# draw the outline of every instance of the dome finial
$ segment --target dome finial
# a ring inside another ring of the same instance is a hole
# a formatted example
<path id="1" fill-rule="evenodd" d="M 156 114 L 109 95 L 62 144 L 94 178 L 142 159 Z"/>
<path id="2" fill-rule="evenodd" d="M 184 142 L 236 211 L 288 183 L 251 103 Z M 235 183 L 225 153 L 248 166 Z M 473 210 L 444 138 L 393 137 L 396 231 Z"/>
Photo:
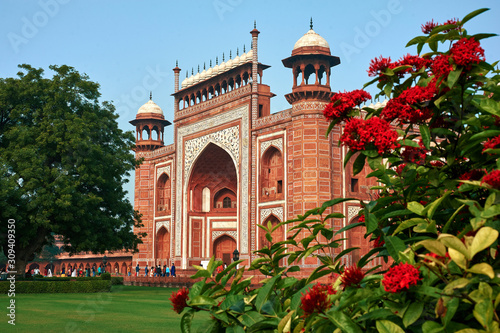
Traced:
<path id="1" fill-rule="evenodd" d="M 152 100 L 152 91 L 150 91 L 150 100 Z"/>
<path id="2" fill-rule="evenodd" d="M 176 60 L 176 67 L 178 67 L 178 60 Z"/>
<path id="3" fill-rule="evenodd" d="M 186 78 L 188 78 L 188 70 L 186 70 Z"/>
<path id="4" fill-rule="evenodd" d="M 238 57 L 239 55 L 239 48 L 237 46 L 237 50 L 236 53 Z"/>
<path id="5" fill-rule="evenodd" d="M 194 74 L 194 68 L 192 66 L 192 77 Z"/>
<path id="6" fill-rule="evenodd" d="M 200 65 L 198 65 L 198 74 L 200 71 Z"/>
<path id="7" fill-rule="evenodd" d="M 206 62 L 204 62 L 204 64 L 203 69 L 206 70 Z"/>
<path id="8" fill-rule="evenodd" d="M 232 59 L 232 50 L 230 50 L 230 59 Z"/>
<path id="9" fill-rule="evenodd" d="M 212 66 L 212 60 L 210 58 L 210 69 Z"/>
<path id="10" fill-rule="evenodd" d="M 311 16 L 310 23 L 310 28 L 312 31 L 313 27 L 313 21 Z"/>
<path id="11" fill-rule="evenodd" d="M 222 59 L 223 63 L 225 60 L 225 56 L 223 52 Z"/>
<path id="12" fill-rule="evenodd" d="M 245 45 L 244 43 L 243 49 L 243 53 L 246 53 Z"/>
<path id="13" fill-rule="evenodd" d="M 216 56 L 216 65 L 218 65 L 218 56 Z"/>
<path id="14" fill-rule="evenodd" d="M 254 20 L 254 29 L 256 29 L 256 20 Z"/>

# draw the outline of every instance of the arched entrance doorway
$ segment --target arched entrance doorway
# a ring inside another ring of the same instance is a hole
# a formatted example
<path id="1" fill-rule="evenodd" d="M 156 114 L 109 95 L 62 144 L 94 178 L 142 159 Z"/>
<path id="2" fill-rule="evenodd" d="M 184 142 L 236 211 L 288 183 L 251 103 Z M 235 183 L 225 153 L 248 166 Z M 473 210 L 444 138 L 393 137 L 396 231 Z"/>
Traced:
<path id="1" fill-rule="evenodd" d="M 237 232 L 238 190 L 238 178 L 235 163 L 228 152 L 214 143 L 209 143 L 199 155 L 194 162 L 187 186 L 187 203 L 188 213 L 186 230 L 188 230 L 187 241 L 188 247 L 187 251 L 188 265 L 193 264 L 199 265 L 201 260 L 207 260 L 211 255 L 210 251 L 216 252 L 214 245 L 210 243 L 210 239 L 206 236 L 211 234 L 215 224 L 224 224 L 225 231 Z M 231 252 L 236 248 L 236 243 L 233 239 L 234 246 Z M 224 259 L 220 254 L 219 259 Z M 226 259 L 230 262 L 230 257 Z"/>
<path id="2" fill-rule="evenodd" d="M 215 240 L 213 244 L 213 252 L 216 260 L 221 260 L 228 265 L 232 262 L 232 256 L 233 252 L 236 248 L 236 241 L 231 237 L 227 235 L 222 235 Z"/>
<path id="3" fill-rule="evenodd" d="M 165 227 L 161 227 L 157 233 L 156 242 L 156 257 L 159 263 L 160 262 L 167 262 L 170 252 L 170 238 L 169 233 Z"/>

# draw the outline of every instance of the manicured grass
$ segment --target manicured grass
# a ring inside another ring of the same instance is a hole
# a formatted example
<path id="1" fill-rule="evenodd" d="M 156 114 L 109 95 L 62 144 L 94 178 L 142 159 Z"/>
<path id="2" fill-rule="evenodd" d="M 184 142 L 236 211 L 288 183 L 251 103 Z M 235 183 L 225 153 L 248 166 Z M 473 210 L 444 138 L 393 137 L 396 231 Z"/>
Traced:
<path id="1" fill-rule="evenodd" d="M 15 298 L 16 312 L 16 326 L 9 325 L 7 317 L 9 301 L 8 295 L 0 295 L 0 332 L 120 332 L 180 332 L 180 322 L 181 316 L 174 312 L 168 299 L 172 291 L 177 289 L 164 288 L 124 286 L 113 286 L 111 293 L 84 294 L 16 294 Z M 205 313 L 196 313 L 193 325 L 193 331 L 205 325 L 210 316 Z"/>

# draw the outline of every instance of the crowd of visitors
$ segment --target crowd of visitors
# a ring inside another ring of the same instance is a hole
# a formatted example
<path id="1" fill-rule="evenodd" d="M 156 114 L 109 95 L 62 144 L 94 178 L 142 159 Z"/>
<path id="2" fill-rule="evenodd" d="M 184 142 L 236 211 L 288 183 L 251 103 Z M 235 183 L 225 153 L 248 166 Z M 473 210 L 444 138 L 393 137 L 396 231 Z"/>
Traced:
<path id="1" fill-rule="evenodd" d="M 147 264 L 144 268 L 144 276 L 147 277 L 176 277 L 176 269 L 175 264 L 172 264 L 171 268 L 170 268 L 166 265 L 160 266 L 162 265 L 151 266 L 150 268 Z M 135 276 L 137 277 L 141 276 L 139 263 L 138 262 L 135 268 Z"/>

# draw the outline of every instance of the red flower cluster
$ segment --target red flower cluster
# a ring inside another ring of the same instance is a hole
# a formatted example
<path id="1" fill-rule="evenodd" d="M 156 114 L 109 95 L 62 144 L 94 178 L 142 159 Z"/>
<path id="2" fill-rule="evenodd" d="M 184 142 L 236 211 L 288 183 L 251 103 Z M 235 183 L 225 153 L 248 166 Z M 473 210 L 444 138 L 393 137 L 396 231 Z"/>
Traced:
<path id="1" fill-rule="evenodd" d="M 475 169 L 465 173 L 460 176 L 459 177 L 460 180 L 467 180 L 474 181 L 479 180 L 483 177 L 485 173 L 484 170 Z"/>
<path id="2" fill-rule="evenodd" d="M 419 165 L 424 165 L 428 150 L 426 150 L 424 145 L 423 145 L 422 141 L 419 141 L 419 144 L 420 148 L 413 147 L 409 146 L 405 147 L 404 151 L 402 151 L 401 156 L 404 161 L 408 163 L 413 163 Z"/>
<path id="3" fill-rule="evenodd" d="M 339 118 L 343 119 L 347 118 L 349 111 L 370 99 L 371 99 L 371 95 L 367 92 L 363 90 L 354 90 L 350 92 L 336 93 L 332 96 L 331 101 L 325 108 L 323 112 L 325 117 L 329 119 L 334 119 Z"/>
<path id="4" fill-rule="evenodd" d="M 188 300 L 188 296 L 189 292 L 187 288 L 183 287 L 177 291 L 173 291 L 170 298 L 168 299 L 172 302 L 173 310 L 179 314 L 180 314 L 187 305 L 186 301 Z"/>
<path id="5" fill-rule="evenodd" d="M 433 74 L 437 77 L 447 77 L 448 75 L 453 69 L 452 65 L 450 63 L 450 56 L 446 54 L 441 54 L 434 57 L 434 58 L 432 62 L 431 69 Z"/>
<path id="6" fill-rule="evenodd" d="M 301 301 L 301 308 L 304 312 L 304 316 L 308 316 L 314 313 L 321 313 L 327 310 L 331 307 L 332 303 L 328 299 L 328 295 L 334 294 L 337 292 L 330 286 L 325 286 L 318 283 L 305 293 L 307 294 L 302 294 Z"/>
<path id="7" fill-rule="evenodd" d="M 398 136 L 397 132 L 393 130 L 388 122 L 378 117 L 373 117 L 366 120 L 356 118 L 352 118 L 347 121 L 344 132 L 340 140 L 344 145 L 348 146 L 351 150 L 356 151 L 363 150 L 369 148 L 368 145 L 373 144 L 380 154 L 400 146 L 397 142 Z"/>
<path id="8" fill-rule="evenodd" d="M 365 215 L 360 215 L 358 219 L 358 222 L 363 223 L 365 222 Z"/>
<path id="9" fill-rule="evenodd" d="M 374 77 L 382 75 L 384 71 L 388 68 L 392 68 L 396 67 L 396 64 L 391 62 L 391 58 L 384 58 L 381 56 L 378 58 L 372 59 L 368 70 L 368 75 L 372 77 Z"/>
<path id="10" fill-rule="evenodd" d="M 402 123 L 421 123 L 432 117 L 433 113 L 431 108 L 425 107 L 421 107 L 415 104 L 420 104 L 424 102 L 429 101 L 436 95 L 436 89 L 433 84 L 429 84 L 427 87 L 415 86 L 405 90 L 397 97 L 390 100 L 382 112 L 381 117 L 390 122 L 397 119 Z"/>
<path id="11" fill-rule="evenodd" d="M 426 22 L 426 24 L 421 26 L 422 32 L 429 35 L 432 30 L 433 29 L 439 25 L 436 21 L 436 24 L 433 20 Z"/>
<path id="12" fill-rule="evenodd" d="M 401 66 L 412 66 L 406 69 L 405 69 L 398 73 L 407 73 L 416 72 L 420 70 L 421 68 L 426 67 L 430 64 L 430 60 L 424 58 L 417 55 L 412 55 L 408 54 L 400 58 L 396 63 L 396 67 Z"/>
<path id="13" fill-rule="evenodd" d="M 351 266 L 346 268 L 341 276 L 341 280 L 345 288 L 354 286 L 358 286 L 360 282 L 361 282 L 365 275 L 362 271 L 358 266 Z"/>
<path id="14" fill-rule="evenodd" d="M 453 60 L 456 65 L 465 67 L 467 70 L 471 70 L 471 64 L 478 64 L 485 59 L 484 51 L 479 42 L 473 38 L 463 38 L 458 41 L 454 43 L 450 50 Z"/>
<path id="15" fill-rule="evenodd" d="M 419 274 L 419 270 L 412 265 L 405 263 L 399 263 L 399 264 L 390 268 L 388 272 L 385 273 L 383 278 L 382 283 L 386 292 L 396 293 L 408 289 L 412 285 L 416 285 L 419 280 L 421 280 Z"/>
<path id="16" fill-rule="evenodd" d="M 407 54 L 395 62 L 391 62 L 391 58 L 384 58 L 381 56 L 378 58 L 372 59 L 368 71 L 368 75 L 372 77 L 382 76 L 384 72 L 388 69 L 393 69 L 400 66 L 412 66 L 398 72 L 397 75 L 401 77 L 406 73 L 415 72 L 419 70 L 423 67 L 427 67 L 430 62 L 429 60 L 424 58 L 417 55 L 413 55 Z"/>
<path id="17" fill-rule="evenodd" d="M 500 136 L 498 136 L 487 140 L 484 144 L 483 152 L 487 149 L 493 149 L 500 148 Z"/>
<path id="18" fill-rule="evenodd" d="M 485 175 L 482 179 L 481 184 L 485 183 L 498 190 L 500 190 L 500 170 L 494 170 L 489 173 Z"/>
<path id="19" fill-rule="evenodd" d="M 395 172 L 400 176 L 401 176 L 406 166 L 406 164 L 404 163 L 399 165 L 396 168 Z"/>
<path id="20" fill-rule="evenodd" d="M 452 19 L 448 20 L 442 24 L 437 23 L 432 20 L 421 26 L 422 32 L 426 34 L 430 34 L 433 29 L 438 26 L 442 26 L 452 24 L 456 24 L 458 23 L 458 19 Z M 447 29 L 449 30 L 444 30 L 444 32 L 448 32 L 452 30 L 453 29 Z M 462 27 L 460 26 L 459 25 L 456 29 L 458 30 Z"/>

